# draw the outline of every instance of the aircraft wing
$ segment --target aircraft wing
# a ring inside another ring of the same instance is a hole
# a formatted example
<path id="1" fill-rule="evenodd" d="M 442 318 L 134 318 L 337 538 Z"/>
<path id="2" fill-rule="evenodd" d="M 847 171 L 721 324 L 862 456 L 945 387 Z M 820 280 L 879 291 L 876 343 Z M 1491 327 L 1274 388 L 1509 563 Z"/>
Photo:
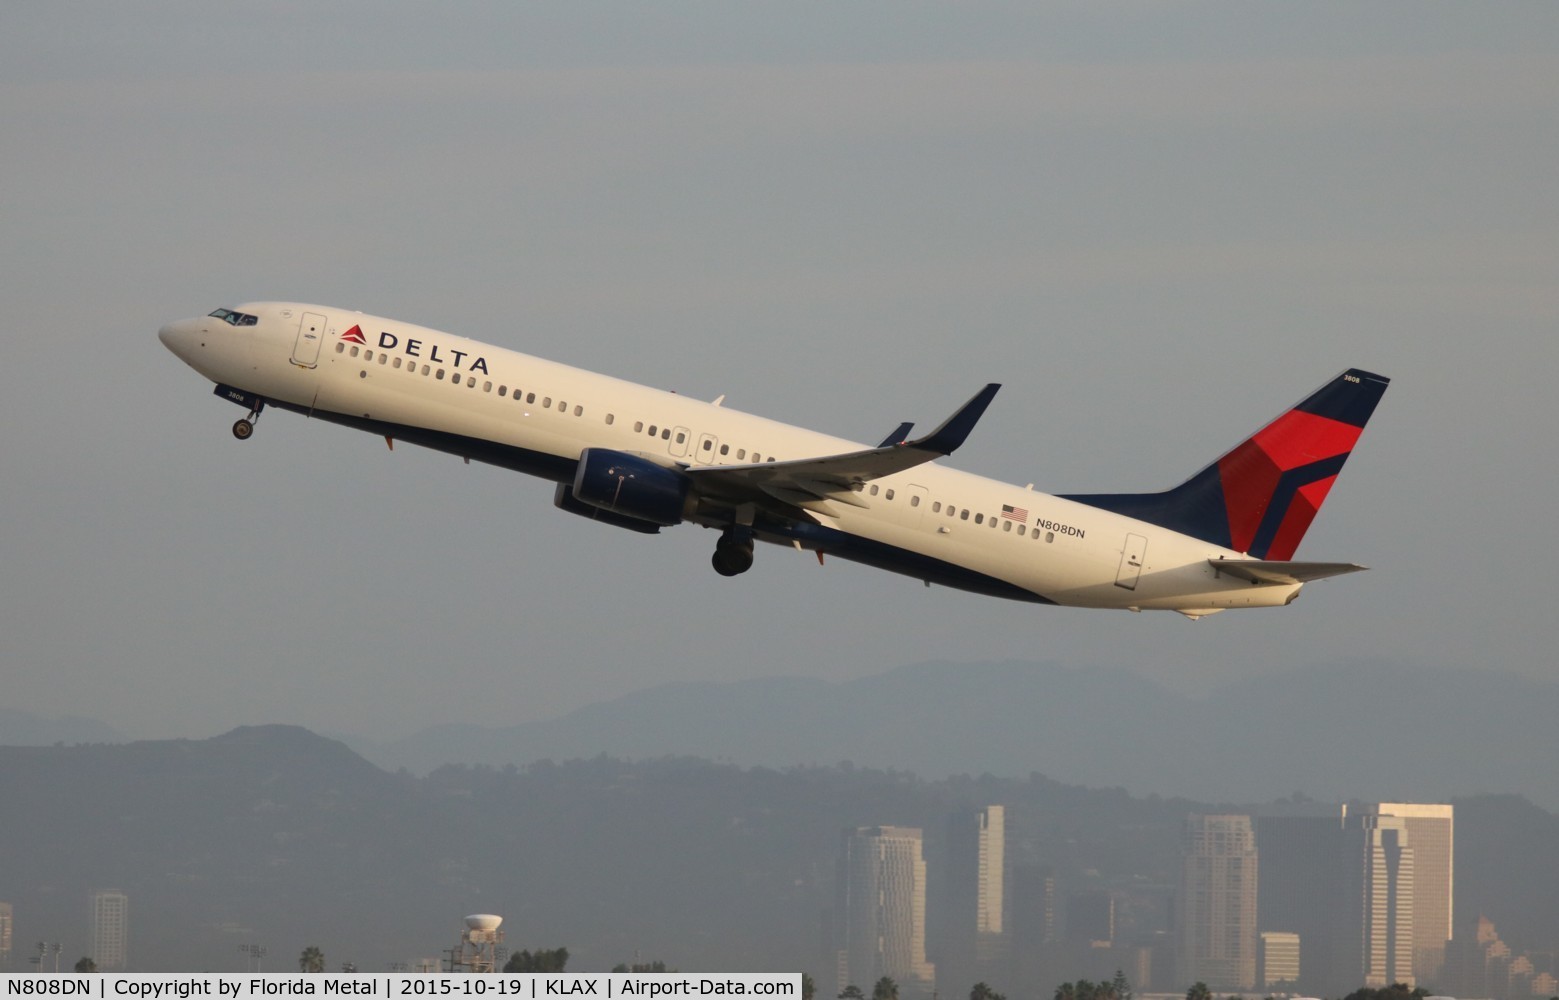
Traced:
<path id="1" fill-rule="evenodd" d="M 1001 386 L 994 383 L 986 386 L 935 430 L 921 438 L 848 453 L 785 461 L 743 465 L 694 467 L 685 470 L 697 492 L 706 495 L 746 499 L 771 498 L 824 513 L 833 513 L 818 502 L 830 500 L 861 508 L 867 505 L 855 496 L 856 489 L 867 482 L 909 469 L 952 453 L 962 444 Z"/>
<path id="2" fill-rule="evenodd" d="M 1219 573 L 1225 573 L 1258 584 L 1297 584 L 1339 575 L 1366 570 L 1365 566 L 1349 563 L 1208 559 L 1209 564 Z"/>

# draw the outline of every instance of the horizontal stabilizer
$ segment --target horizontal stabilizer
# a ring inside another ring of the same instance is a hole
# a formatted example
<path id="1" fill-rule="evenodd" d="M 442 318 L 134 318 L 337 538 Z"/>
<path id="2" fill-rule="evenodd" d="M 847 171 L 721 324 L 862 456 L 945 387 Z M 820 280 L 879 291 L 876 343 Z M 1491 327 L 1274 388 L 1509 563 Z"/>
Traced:
<path id="1" fill-rule="evenodd" d="M 1350 563 L 1209 559 L 1209 563 L 1217 573 L 1227 574 L 1258 584 L 1275 584 L 1292 585 L 1365 570 L 1366 566 Z"/>

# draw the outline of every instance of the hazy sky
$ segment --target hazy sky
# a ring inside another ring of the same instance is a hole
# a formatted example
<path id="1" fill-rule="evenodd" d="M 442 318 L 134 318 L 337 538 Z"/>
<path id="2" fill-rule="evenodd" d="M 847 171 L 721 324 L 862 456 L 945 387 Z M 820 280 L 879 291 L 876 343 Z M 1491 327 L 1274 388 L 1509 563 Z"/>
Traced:
<path id="1" fill-rule="evenodd" d="M 94 715 L 136 736 L 209 736 L 241 723 L 284 722 L 384 738 L 440 722 L 517 723 L 665 681 L 787 675 L 851 678 L 922 660 L 1028 659 L 1123 666 L 1179 688 L 1344 658 L 1487 666 L 1552 680 L 1559 293 L 1559 5 L 1548 3 L 743 4 L 154 2 L 11 4 L 0 7 L 0 307 L 0 705 L 48 715 Z M 267 297 L 311 301 L 406 319 L 872 443 L 903 419 L 928 429 L 989 380 L 1006 385 L 953 466 L 1051 491 L 1145 491 L 1175 484 L 1346 366 L 1368 367 L 1394 382 L 1298 556 L 1365 562 L 1374 572 L 1311 586 L 1290 609 L 1183 618 L 1036 607 L 969 595 L 767 546 L 750 574 L 727 581 L 707 565 L 716 535 L 688 525 L 648 538 L 553 510 L 550 484 L 275 411 L 241 444 L 228 431 L 240 413 L 155 340 L 162 322 Z"/>

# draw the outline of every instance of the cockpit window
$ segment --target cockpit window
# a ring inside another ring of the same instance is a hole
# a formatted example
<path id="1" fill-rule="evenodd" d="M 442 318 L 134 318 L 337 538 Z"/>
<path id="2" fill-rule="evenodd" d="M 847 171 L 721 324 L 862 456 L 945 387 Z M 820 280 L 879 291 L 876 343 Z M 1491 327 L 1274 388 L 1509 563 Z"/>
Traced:
<path id="1" fill-rule="evenodd" d="M 223 308 L 218 308 L 211 312 L 208 316 L 220 319 L 233 326 L 255 326 L 259 320 L 257 316 L 246 314 Z"/>

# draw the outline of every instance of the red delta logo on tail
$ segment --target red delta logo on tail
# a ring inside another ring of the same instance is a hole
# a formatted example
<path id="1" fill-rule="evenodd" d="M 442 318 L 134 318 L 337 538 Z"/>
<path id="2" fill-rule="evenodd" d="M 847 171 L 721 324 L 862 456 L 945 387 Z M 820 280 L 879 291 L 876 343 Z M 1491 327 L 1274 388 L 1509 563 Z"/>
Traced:
<path id="1" fill-rule="evenodd" d="M 1180 486 L 1160 493 L 1136 494 L 1067 495 L 1070 499 L 1140 519 L 1259 559 L 1285 561 L 1291 559 L 1389 383 L 1390 379 L 1357 369 L 1345 371 Z"/>
<path id="2" fill-rule="evenodd" d="M 1227 508 L 1231 548 L 1266 559 L 1289 560 L 1323 503 L 1340 468 L 1362 432 L 1362 427 L 1295 409 L 1289 411 L 1217 462 Z M 1270 524 L 1270 532 L 1261 530 Z"/>

